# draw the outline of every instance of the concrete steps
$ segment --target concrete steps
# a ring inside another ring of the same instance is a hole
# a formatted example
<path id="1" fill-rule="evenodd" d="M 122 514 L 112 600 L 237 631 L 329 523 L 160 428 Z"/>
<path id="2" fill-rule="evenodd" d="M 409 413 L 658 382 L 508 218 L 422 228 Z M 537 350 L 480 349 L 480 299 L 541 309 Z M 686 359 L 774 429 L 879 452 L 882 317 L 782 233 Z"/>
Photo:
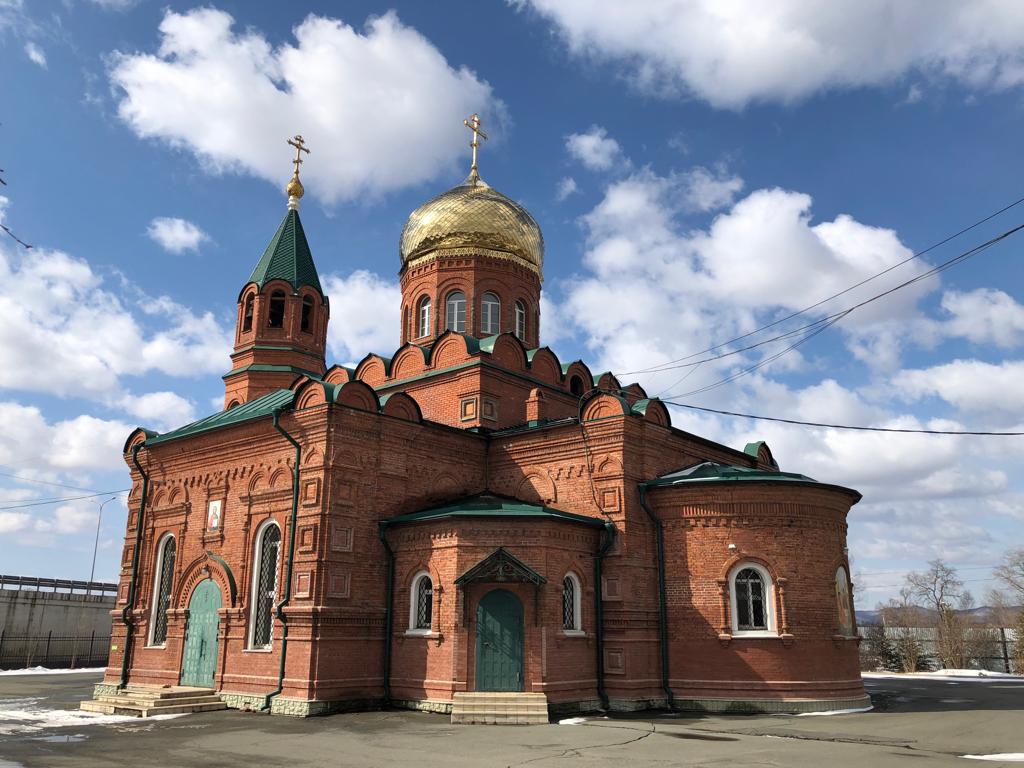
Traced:
<path id="1" fill-rule="evenodd" d="M 119 715 L 141 717 L 147 717 L 159 714 L 178 714 L 211 711 L 226 709 L 226 705 L 215 693 L 213 689 L 178 686 L 161 687 L 130 684 L 115 694 L 108 695 L 100 694 L 93 699 L 80 702 L 80 710 L 110 715 Z"/>
<path id="2" fill-rule="evenodd" d="M 547 724 L 549 720 L 547 699 L 544 693 L 505 692 L 468 692 L 454 694 L 450 721 L 454 724 L 494 724 L 525 725 Z"/>

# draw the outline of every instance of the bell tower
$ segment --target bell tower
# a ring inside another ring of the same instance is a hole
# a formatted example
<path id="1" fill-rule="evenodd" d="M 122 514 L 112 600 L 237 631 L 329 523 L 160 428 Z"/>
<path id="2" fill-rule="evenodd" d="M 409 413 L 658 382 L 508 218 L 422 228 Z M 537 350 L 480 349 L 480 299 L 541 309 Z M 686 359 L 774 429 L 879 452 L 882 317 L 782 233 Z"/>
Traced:
<path id="1" fill-rule="evenodd" d="M 303 153 L 309 154 L 301 134 L 287 141 L 295 148 L 294 173 L 286 188 L 288 202 L 285 216 L 238 297 L 236 328 L 231 370 L 225 376 L 225 409 L 232 408 L 279 389 L 289 387 L 297 376 L 306 374 L 323 375 L 326 369 L 325 358 L 329 303 L 323 292 L 299 214 L 299 202 L 305 191 L 298 177 Z"/>

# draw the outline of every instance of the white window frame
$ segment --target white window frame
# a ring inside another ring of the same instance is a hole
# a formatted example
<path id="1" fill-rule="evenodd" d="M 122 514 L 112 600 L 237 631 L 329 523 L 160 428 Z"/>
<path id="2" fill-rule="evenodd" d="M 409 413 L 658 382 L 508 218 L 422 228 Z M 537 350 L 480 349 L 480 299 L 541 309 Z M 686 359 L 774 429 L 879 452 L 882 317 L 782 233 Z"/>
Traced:
<path id="1" fill-rule="evenodd" d="M 416 327 L 417 333 L 416 338 L 423 338 L 430 335 L 430 318 L 431 300 L 429 296 L 423 296 L 417 304 Z"/>
<path id="2" fill-rule="evenodd" d="M 515 333 L 516 337 L 525 342 L 526 330 L 526 308 L 523 301 L 517 300 L 515 303 Z"/>
<path id="3" fill-rule="evenodd" d="M 751 562 L 742 562 L 732 568 L 729 578 L 731 620 L 731 634 L 736 637 L 778 637 L 776 620 L 775 595 L 775 589 L 773 579 L 766 568 L 757 563 Z M 751 569 L 759 573 L 763 581 L 765 593 L 764 598 L 765 620 L 767 630 L 753 630 L 739 629 L 736 589 L 736 578 L 741 571 Z"/>
<path id="4" fill-rule="evenodd" d="M 574 573 L 570 571 L 565 574 L 563 581 L 563 593 L 561 598 L 564 602 L 564 580 L 568 579 L 573 584 L 573 598 L 574 626 L 571 628 L 566 628 L 563 620 L 562 627 L 562 631 L 565 636 L 584 636 L 586 633 L 582 625 L 582 587 L 579 577 Z"/>
<path id="5" fill-rule="evenodd" d="M 160 595 L 160 579 L 162 574 L 164 557 L 167 541 L 176 539 L 172 533 L 168 532 L 161 536 L 158 542 L 150 618 L 146 647 L 161 648 L 166 648 L 166 640 L 160 644 L 154 644 L 154 638 L 158 602 Z M 172 588 L 173 586 L 173 573 L 172 575 Z"/>
<path id="6" fill-rule="evenodd" d="M 485 335 L 496 335 L 500 333 L 500 324 L 501 302 L 499 297 L 494 293 L 489 291 L 484 293 L 481 299 L 481 333 Z"/>
<path id="7" fill-rule="evenodd" d="M 272 605 L 277 602 L 279 595 L 281 560 L 281 546 L 283 542 L 283 532 L 275 520 L 271 518 L 263 522 L 257 529 L 254 541 L 253 552 L 254 552 L 249 622 L 246 647 L 246 651 L 267 652 L 272 651 L 274 635 L 273 627 L 274 623 L 273 608 L 271 612 L 271 621 L 270 642 L 266 645 L 257 646 L 254 642 L 254 638 L 256 626 L 256 613 L 259 603 L 257 596 L 261 569 L 263 538 L 266 529 L 271 526 L 277 527 L 280 535 L 277 559 L 274 570 L 274 598 Z"/>
<path id="8" fill-rule="evenodd" d="M 435 622 L 434 597 L 436 593 L 436 586 L 432 577 L 428 571 L 423 570 L 416 573 L 410 583 L 409 598 L 409 617 L 408 626 L 405 634 L 410 635 L 428 636 L 433 634 L 433 627 Z M 429 579 L 431 583 L 431 627 L 427 628 L 417 627 L 417 621 L 418 595 L 420 584 L 423 579 Z"/>
<path id="9" fill-rule="evenodd" d="M 467 301 L 466 292 L 459 290 L 454 290 L 448 294 L 445 300 L 445 329 L 460 333 L 466 333 L 467 307 Z M 462 297 L 456 300 L 455 296 Z"/>

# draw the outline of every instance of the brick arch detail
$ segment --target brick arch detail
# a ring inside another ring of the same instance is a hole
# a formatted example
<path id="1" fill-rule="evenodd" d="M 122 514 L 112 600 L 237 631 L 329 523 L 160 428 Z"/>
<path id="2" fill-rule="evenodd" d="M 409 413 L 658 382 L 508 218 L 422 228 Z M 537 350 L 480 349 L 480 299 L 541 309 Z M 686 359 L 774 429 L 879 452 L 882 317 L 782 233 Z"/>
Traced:
<path id="1" fill-rule="evenodd" d="M 221 565 L 214 560 L 208 553 L 205 552 L 188 564 L 182 572 L 182 576 L 178 580 L 171 604 L 180 609 L 187 609 L 192 593 L 199 583 L 207 578 L 212 578 L 220 590 L 224 607 L 236 608 L 237 598 L 232 601 L 232 594 L 231 581 Z"/>

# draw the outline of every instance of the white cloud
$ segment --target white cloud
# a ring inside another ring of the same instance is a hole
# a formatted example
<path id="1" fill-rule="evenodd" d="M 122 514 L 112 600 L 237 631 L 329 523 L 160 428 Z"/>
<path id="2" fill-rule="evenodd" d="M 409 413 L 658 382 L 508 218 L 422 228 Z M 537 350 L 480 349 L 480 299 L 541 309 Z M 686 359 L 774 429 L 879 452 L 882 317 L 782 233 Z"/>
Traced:
<path id="1" fill-rule="evenodd" d="M 563 201 L 578 191 L 578 185 L 574 178 L 570 177 L 564 177 L 558 182 L 556 193 L 556 199 L 559 201 Z"/>
<path id="2" fill-rule="evenodd" d="M 24 45 L 24 51 L 30 60 L 42 68 L 47 68 L 47 60 L 44 52 L 36 43 L 29 41 Z"/>
<path id="3" fill-rule="evenodd" d="M 222 372 L 227 367 L 230 344 L 228 333 L 209 313 L 197 314 L 167 298 L 139 297 L 136 312 L 123 296 L 104 287 L 102 278 L 85 262 L 58 251 L 34 249 L 29 257 L 0 246 L 0 314 L 5 318 L 0 327 L 0 388 L 12 389 L 86 398 L 114 406 L 127 394 L 123 378 L 158 371 L 174 376 L 192 376 Z M 39 364 L 40 349 L 47 352 L 46 368 L 42 370 Z"/>
<path id="4" fill-rule="evenodd" d="M 389 357 L 397 348 L 400 342 L 400 316 L 401 294 L 398 283 L 364 270 L 357 270 L 347 277 L 329 274 L 324 281 L 325 292 L 331 297 L 331 316 L 328 335 L 328 345 L 331 355 L 340 363 L 347 364 L 356 363 L 368 353 L 373 352 Z"/>
<path id="5" fill-rule="evenodd" d="M 695 211 L 705 212 L 719 209 L 731 205 L 739 192 L 743 189 L 744 181 L 736 175 L 728 175 L 726 171 L 720 168 L 713 171 L 703 167 L 698 167 L 685 174 L 684 195 L 688 207 Z"/>
<path id="6" fill-rule="evenodd" d="M 1016 0 L 986 0 L 966 4 L 957 0 L 839 0 L 825 4 L 812 0 L 781 0 L 769 4 L 749 0 L 727 3 L 716 0 L 666 0 L 656 3 L 623 3 L 612 0 L 516 0 L 517 4 L 528 4 L 555 24 L 573 53 L 615 60 L 640 89 L 671 95 L 693 95 L 717 107 L 740 108 L 753 101 L 792 102 L 822 91 L 891 84 L 911 74 L 957 82 L 968 88 L 998 90 L 1019 86 L 1024 80 L 1024 17 Z"/>
<path id="7" fill-rule="evenodd" d="M 121 12 L 129 10 L 133 8 L 138 4 L 140 0 L 90 0 L 91 3 L 105 10 Z"/>
<path id="8" fill-rule="evenodd" d="M 1017 347 L 1024 341 L 1024 306 L 1003 291 L 994 289 L 979 288 L 968 292 L 945 291 L 941 304 L 950 317 L 941 330 L 949 335 L 963 337 L 977 344 L 993 344 L 1005 348 Z"/>
<path id="9" fill-rule="evenodd" d="M 163 430 L 172 429 L 195 420 L 196 416 L 194 404 L 174 392 L 162 391 L 137 396 L 125 395 L 118 404 L 127 412 L 138 418 L 148 427 Z M 218 401 L 216 408 L 220 410 L 224 403 Z"/>
<path id="10" fill-rule="evenodd" d="M 374 195 L 420 184 L 453 167 L 464 156 L 466 140 L 462 119 L 471 112 L 501 116 L 503 105 L 493 97 L 491 87 L 466 68 L 454 69 L 431 42 L 391 13 L 369 19 L 363 32 L 334 19 L 311 14 L 294 29 L 295 42 L 275 46 L 254 29 L 235 30 L 232 16 L 215 8 L 201 8 L 182 13 L 167 11 L 160 25 L 161 41 L 157 54 L 116 53 L 110 75 L 112 83 L 124 93 L 117 112 L 139 137 L 159 139 L 192 152 L 214 171 L 248 173 L 281 185 L 287 180 L 289 151 L 284 138 L 301 131 L 312 151 L 302 171 L 307 192 L 329 202 Z"/>
<path id="11" fill-rule="evenodd" d="M 0 511 L 0 534 L 11 533 L 23 530 L 31 524 L 31 516 L 26 513 L 20 512 Z"/>
<path id="12" fill-rule="evenodd" d="M 989 422 L 1000 423 L 1008 430 L 1007 418 L 1024 424 L 1024 386 L 1024 361 L 1006 360 L 996 364 L 975 360 L 955 360 L 951 362 L 923 369 L 903 370 L 892 379 L 898 393 L 906 400 L 911 401 L 933 396 L 939 397 L 962 412 L 975 415 Z"/>
<path id="13" fill-rule="evenodd" d="M 179 254 L 187 250 L 197 251 L 200 244 L 210 239 L 208 235 L 194 223 L 180 218 L 166 217 L 156 217 L 150 223 L 147 229 L 147 235 L 155 242 L 170 253 Z"/>
<path id="14" fill-rule="evenodd" d="M 608 136 L 605 128 L 594 125 L 587 132 L 579 134 L 574 133 L 566 137 L 566 147 L 570 154 L 587 168 L 591 170 L 609 170 L 622 160 L 622 149 L 616 140 Z"/>

